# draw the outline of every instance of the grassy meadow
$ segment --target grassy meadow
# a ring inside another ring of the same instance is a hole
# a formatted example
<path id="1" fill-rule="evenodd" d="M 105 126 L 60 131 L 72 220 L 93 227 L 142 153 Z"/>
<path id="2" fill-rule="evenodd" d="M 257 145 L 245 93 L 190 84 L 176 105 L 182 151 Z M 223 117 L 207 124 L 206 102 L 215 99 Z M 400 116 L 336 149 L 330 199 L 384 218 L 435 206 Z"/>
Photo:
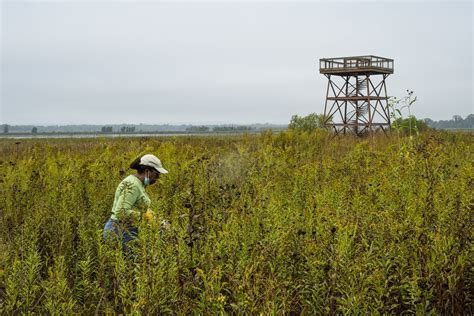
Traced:
<path id="1" fill-rule="evenodd" d="M 0 314 L 34 313 L 39 314 L 206 314 L 402 314 L 474 314 L 473 220 L 474 138 L 472 134 L 457 132 L 426 132 L 414 137 L 378 136 L 371 138 L 331 137 L 323 131 L 308 133 L 287 131 L 277 134 L 266 132 L 256 135 L 227 136 L 17 140 L 0 138 Z M 123 252 L 117 241 L 102 241 L 102 229 L 111 212 L 116 187 L 125 176 L 135 172 L 127 167 L 138 155 L 151 152 L 161 159 L 169 174 L 162 176 L 157 184 L 147 188 L 155 213 L 171 222 L 170 230 L 161 230 L 159 222 L 142 224 L 132 256 Z"/>

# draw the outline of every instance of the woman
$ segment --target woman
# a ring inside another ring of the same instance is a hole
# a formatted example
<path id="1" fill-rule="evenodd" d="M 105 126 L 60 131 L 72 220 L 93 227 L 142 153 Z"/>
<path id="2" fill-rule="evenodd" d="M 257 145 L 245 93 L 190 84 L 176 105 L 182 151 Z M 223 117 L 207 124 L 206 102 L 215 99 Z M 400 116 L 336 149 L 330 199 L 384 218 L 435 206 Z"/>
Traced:
<path id="1" fill-rule="evenodd" d="M 104 240 L 110 235 L 112 231 L 119 237 L 125 250 L 127 249 L 125 245 L 128 242 L 136 238 L 138 234 L 138 224 L 143 214 L 147 211 L 150 206 L 151 201 L 145 190 L 146 187 L 155 183 L 161 174 L 169 173 L 163 167 L 160 160 L 155 156 L 151 154 L 146 154 L 132 162 L 130 168 L 137 170 L 137 173 L 128 176 L 120 183 L 116 191 L 111 216 L 105 225 L 103 234 Z"/>

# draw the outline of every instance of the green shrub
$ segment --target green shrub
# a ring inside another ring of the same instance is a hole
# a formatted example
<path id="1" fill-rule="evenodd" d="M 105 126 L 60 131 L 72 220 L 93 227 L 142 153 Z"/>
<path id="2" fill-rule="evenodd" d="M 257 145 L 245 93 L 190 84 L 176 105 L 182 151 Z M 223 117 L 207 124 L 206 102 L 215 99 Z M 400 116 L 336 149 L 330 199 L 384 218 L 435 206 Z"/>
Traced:
<path id="1" fill-rule="evenodd" d="M 309 132 L 313 131 L 317 129 L 324 128 L 324 124 L 327 120 L 322 113 L 319 115 L 315 113 L 312 113 L 306 116 L 302 117 L 297 115 L 293 115 L 290 122 L 288 126 L 289 129 L 299 131 L 304 131 Z"/>

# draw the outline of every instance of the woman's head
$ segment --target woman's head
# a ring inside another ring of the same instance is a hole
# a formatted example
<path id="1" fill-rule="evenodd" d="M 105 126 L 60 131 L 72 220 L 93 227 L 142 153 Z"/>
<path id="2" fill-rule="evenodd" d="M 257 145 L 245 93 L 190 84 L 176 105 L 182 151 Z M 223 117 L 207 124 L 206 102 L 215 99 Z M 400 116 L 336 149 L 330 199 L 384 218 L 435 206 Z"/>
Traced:
<path id="1" fill-rule="evenodd" d="M 132 162 L 130 168 L 137 170 L 137 173 L 144 183 L 146 185 L 155 183 L 162 173 L 167 173 L 169 172 L 165 169 L 163 167 L 160 160 L 155 156 L 150 154 L 146 154 L 146 155 L 139 157 Z"/>

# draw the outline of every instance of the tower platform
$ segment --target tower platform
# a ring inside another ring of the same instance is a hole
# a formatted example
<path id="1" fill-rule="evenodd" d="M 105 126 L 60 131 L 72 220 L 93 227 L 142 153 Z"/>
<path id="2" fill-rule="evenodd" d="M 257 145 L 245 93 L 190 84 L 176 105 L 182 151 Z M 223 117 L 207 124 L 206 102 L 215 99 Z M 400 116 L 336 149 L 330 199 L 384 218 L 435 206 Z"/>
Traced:
<path id="1" fill-rule="evenodd" d="M 339 57 L 333 58 L 324 58 L 320 59 L 320 68 L 319 70 L 321 74 L 329 75 L 350 76 L 384 74 L 393 74 L 394 70 L 394 63 L 393 59 L 370 55 L 364 56 Z"/>

